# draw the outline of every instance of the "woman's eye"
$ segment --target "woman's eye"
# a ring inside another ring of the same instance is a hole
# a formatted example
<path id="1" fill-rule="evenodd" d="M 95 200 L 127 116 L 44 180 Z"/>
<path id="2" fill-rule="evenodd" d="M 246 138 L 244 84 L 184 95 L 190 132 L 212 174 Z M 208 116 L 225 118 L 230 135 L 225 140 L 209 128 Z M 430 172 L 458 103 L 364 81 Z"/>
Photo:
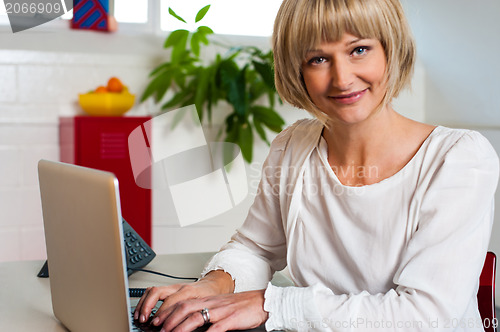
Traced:
<path id="1" fill-rule="evenodd" d="M 315 57 L 311 59 L 307 62 L 310 64 L 314 65 L 318 65 L 323 63 L 326 62 L 326 58 L 322 57 Z"/>
<path id="2" fill-rule="evenodd" d="M 363 47 L 357 47 L 353 50 L 351 54 L 355 56 L 357 56 L 364 55 L 369 49 L 369 47 L 361 46 Z"/>

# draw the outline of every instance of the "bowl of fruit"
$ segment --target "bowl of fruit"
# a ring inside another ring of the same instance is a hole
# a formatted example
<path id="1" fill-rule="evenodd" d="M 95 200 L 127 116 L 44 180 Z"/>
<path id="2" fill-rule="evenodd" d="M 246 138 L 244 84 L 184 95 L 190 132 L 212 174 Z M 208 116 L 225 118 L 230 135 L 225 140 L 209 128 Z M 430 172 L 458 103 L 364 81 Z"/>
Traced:
<path id="1" fill-rule="evenodd" d="M 97 116 L 121 116 L 133 107 L 135 100 L 135 95 L 130 93 L 127 87 L 116 77 L 113 77 L 108 80 L 107 86 L 100 86 L 94 90 L 84 94 L 79 94 L 79 103 L 82 108 L 87 114 Z"/>

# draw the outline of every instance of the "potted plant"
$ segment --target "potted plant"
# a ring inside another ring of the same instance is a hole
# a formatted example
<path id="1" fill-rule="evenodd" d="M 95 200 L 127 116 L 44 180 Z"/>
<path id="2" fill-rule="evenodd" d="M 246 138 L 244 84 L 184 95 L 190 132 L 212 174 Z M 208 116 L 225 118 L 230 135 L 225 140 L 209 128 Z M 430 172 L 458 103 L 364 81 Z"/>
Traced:
<path id="1" fill-rule="evenodd" d="M 224 141 L 238 144 L 245 160 L 250 163 L 252 161 L 254 136 L 257 136 L 269 144 L 266 133 L 266 128 L 274 132 L 280 132 L 285 122 L 275 109 L 276 102 L 281 103 L 274 84 L 273 59 L 272 51 L 265 52 L 254 46 L 236 47 L 226 47 L 224 54 L 217 53 L 214 59 L 202 61 L 202 47 L 215 43 L 208 38 L 213 34 L 212 28 L 202 25 L 193 32 L 181 28 L 170 33 L 164 43 L 163 48 L 171 50 L 169 60 L 158 65 L 150 74 L 150 81 L 141 97 L 141 102 L 152 96 L 156 103 L 163 103 L 161 107 L 163 112 L 176 108 L 194 104 L 201 121 L 205 120 L 211 124 L 213 113 L 220 102 L 225 102 L 230 105 L 231 112 L 226 116 L 220 133 L 224 135 Z M 194 23 L 200 22 L 208 12 L 210 4 L 199 10 Z M 182 22 L 187 22 L 169 7 L 169 14 Z M 174 93 L 167 101 L 163 100 L 168 90 Z"/>

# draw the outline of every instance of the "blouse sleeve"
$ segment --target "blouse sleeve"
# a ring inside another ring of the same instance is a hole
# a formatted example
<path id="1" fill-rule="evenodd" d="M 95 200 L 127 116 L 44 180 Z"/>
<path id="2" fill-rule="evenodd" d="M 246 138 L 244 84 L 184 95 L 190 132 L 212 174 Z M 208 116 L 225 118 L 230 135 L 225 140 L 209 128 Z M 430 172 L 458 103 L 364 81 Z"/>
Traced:
<path id="1" fill-rule="evenodd" d="M 286 264 L 286 241 L 284 233 L 279 202 L 279 188 L 280 158 L 288 142 L 293 126 L 280 133 L 272 143 L 269 154 L 263 166 L 261 178 L 256 196 L 245 221 L 228 243 L 209 261 L 202 272 L 202 276 L 213 270 L 223 270 L 231 275 L 235 283 L 235 292 L 259 289 L 265 289 L 274 272 L 283 269 Z"/>
<path id="2" fill-rule="evenodd" d="M 420 215 L 417 228 L 402 255 L 400 267 L 392 279 L 396 287 L 383 294 L 371 294 L 365 291 L 358 294 L 335 294 L 329 289 L 321 285 L 300 288 L 296 287 L 281 288 L 269 284 L 265 294 L 265 310 L 271 314 L 266 324 L 267 330 L 279 329 L 283 330 L 332 331 L 366 330 L 377 329 L 386 331 L 399 330 L 445 330 L 444 323 L 476 324 L 468 330 L 481 330 L 480 322 L 461 321 L 469 308 L 476 305 L 475 298 L 478 288 L 478 282 L 489 240 L 493 219 L 493 202 L 499 174 L 498 157 L 488 141 L 477 132 L 466 132 L 447 153 L 438 170 L 431 175 L 420 205 Z"/>

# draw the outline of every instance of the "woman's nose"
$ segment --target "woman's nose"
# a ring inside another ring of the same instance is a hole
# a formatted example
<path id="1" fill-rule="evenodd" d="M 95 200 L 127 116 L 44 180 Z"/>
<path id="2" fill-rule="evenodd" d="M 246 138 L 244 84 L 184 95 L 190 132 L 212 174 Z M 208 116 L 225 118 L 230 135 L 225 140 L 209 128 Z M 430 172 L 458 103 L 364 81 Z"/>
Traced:
<path id="1" fill-rule="evenodd" d="M 332 86 L 340 90 L 348 90 L 351 86 L 354 80 L 354 76 L 351 65 L 346 61 L 337 60 L 339 61 L 333 61 L 331 73 L 332 81 Z"/>

